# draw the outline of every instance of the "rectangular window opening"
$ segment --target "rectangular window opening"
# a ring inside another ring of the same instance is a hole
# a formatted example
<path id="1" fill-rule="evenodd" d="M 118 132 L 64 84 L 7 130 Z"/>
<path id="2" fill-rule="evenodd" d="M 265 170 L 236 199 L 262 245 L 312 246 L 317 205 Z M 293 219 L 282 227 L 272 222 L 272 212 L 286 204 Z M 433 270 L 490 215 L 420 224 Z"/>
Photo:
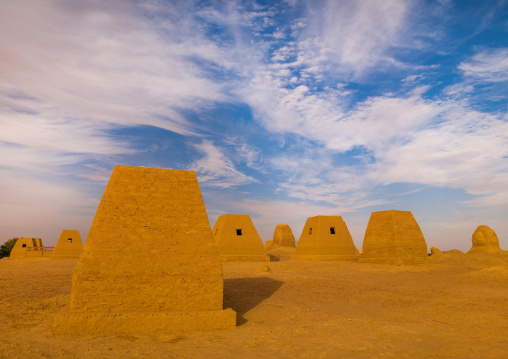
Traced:
<path id="1" fill-rule="evenodd" d="M 68 242 L 72 243 L 72 238 L 68 238 Z"/>
<path id="2" fill-rule="evenodd" d="M 334 227 L 330 227 L 330 232 L 331 234 L 335 234 L 335 228 Z"/>
<path id="3" fill-rule="evenodd" d="M 242 229 L 236 229 L 237 236 L 241 236 L 242 234 Z"/>
<path id="4" fill-rule="evenodd" d="M 24 249 L 27 245 L 26 244 L 22 244 L 22 246 Z"/>
<path id="5" fill-rule="evenodd" d="M 309 228 L 309 230 L 308 234 L 311 235 L 312 233 L 312 228 Z"/>

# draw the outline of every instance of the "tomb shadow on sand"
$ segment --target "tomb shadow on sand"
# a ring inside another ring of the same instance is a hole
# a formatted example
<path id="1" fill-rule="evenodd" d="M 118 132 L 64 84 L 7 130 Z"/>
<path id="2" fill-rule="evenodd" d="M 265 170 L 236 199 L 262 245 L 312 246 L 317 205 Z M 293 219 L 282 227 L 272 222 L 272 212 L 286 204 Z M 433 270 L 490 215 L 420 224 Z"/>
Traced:
<path id="1" fill-rule="evenodd" d="M 243 315 L 273 295 L 284 283 L 284 282 L 265 277 L 260 277 L 256 278 L 242 278 L 224 279 L 224 308 L 231 308 L 237 312 L 237 326 L 241 326 L 247 322 Z"/>

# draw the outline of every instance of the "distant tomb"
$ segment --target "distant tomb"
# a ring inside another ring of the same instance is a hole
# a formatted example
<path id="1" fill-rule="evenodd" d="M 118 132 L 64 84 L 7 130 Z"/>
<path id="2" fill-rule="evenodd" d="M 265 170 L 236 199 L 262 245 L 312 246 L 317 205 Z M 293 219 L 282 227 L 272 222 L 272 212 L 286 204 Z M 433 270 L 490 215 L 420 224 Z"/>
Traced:
<path id="1" fill-rule="evenodd" d="M 265 252 L 271 250 L 273 247 L 273 240 L 268 240 L 269 241 L 265 242 L 265 245 L 264 246 Z"/>
<path id="2" fill-rule="evenodd" d="M 19 238 L 10 253 L 10 258 L 26 258 L 47 257 L 51 257 L 53 252 L 53 247 L 43 247 L 41 238 Z"/>
<path id="3" fill-rule="evenodd" d="M 431 253 L 431 256 L 442 256 L 444 253 L 442 251 L 435 247 L 431 247 L 430 249 Z"/>
<path id="4" fill-rule="evenodd" d="M 236 313 L 231 309 L 223 310 L 223 273 L 216 246 L 213 239 L 195 172 L 121 166 L 116 166 L 107 185 L 73 275 L 71 298 L 69 310 L 54 317 L 54 334 L 103 334 L 120 333 L 143 334 L 218 329 L 236 326 Z"/>
<path id="5" fill-rule="evenodd" d="M 273 245 L 275 246 L 292 248 L 296 248 L 295 238 L 289 225 L 285 224 L 278 224 L 274 230 L 273 241 Z"/>
<path id="6" fill-rule="evenodd" d="M 217 245 L 218 251 L 221 261 L 270 261 L 269 256 L 265 255 L 263 243 L 249 215 L 239 214 L 224 214 L 219 217 L 213 229 L 213 234 Z"/>
<path id="7" fill-rule="evenodd" d="M 427 246 L 424 237 L 418 224 L 410 211 L 387 210 L 387 211 L 372 212 L 366 231 L 363 244 L 363 254 L 360 262 L 401 265 L 430 263 L 430 258 L 427 252 Z"/>
<path id="8" fill-rule="evenodd" d="M 475 231 L 472 236 L 472 248 L 467 252 L 468 254 L 483 253 L 491 253 L 503 251 L 502 250 L 499 245 L 499 241 L 497 236 L 494 230 L 489 227 L 485 225 L 479 225 Z"/>
<path id="9" fill-rule="evenodd" d="M 296 255 L 291 257 L 292 260 L 332 261 L 337 260 L 350 260 L 354 261 L 358 260 L 359 254 L 354 244 L 349 231 L 341 216 L 316 216 L 308 218 L 304 227 L 296 248 Z"/>
<path id="10" fill-rule="evenodd" d="M 269 241 L 265 245 L 265 252 L 271 256 L 280 259 L 284 259 L 289 260 L 291 256 L 296 254 L 296 247 L 295 238 L 289 225 L 285 224 L 278 224 L 275 229 L 273 236 L 273 240 Z"/>
<path id="11" fill-rule="evenodd" d="M 53 254 L 52 259 L 78 258 L 81 252 L 83 246 L 81 238 L 78 230 L 63 230 L 59 238 L 54 250 Z"/>

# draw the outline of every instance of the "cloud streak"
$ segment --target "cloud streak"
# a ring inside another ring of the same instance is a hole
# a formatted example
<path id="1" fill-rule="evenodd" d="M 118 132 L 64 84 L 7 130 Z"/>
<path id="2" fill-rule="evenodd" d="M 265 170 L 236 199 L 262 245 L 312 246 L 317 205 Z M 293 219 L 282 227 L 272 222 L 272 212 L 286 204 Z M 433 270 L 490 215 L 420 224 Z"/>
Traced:
<path id="1" fill-rule="evenodd" d="M 501 48 L 499 49 L 491 49 L 482 51 L 475 55 L 470 60 L 462 62 L 459 66 L 459 69 L 463 71 L 464 75 L 472 79 L 490 82 L 499 82 L 508 81 L 508 48 Z"/>
<path id="2" fill-rule="evenodd" d="M 195 130 L 179 111 L 186 109 L 195 109 L 208 103 L 224 100 L 220 83 L 209 80 L 204 72 L 190 58 L 205 55 L 210 62 L 217 56 L 217 46 L 211 42 L 200 38 L 198 34 L 193 38 L 178 35 L 191 25 L 185 18 L 175 22 L 169 21 L 151 23 L 137 13 L 134 5 L 119 1 L 105 3 L 81 1 L 63 6 L 53 1 L 47 0 L 39 2 L 25 1 L 2 3 L 0 27 L 0 44 L 3 50 L 0 65 L 3 83 L 48 105 L 80 119 L 93 120 L 121 126 L 149 125 L 186 135 L 192 134 Z"/>
<path id="3" fill-rule="evenodd" d="M 318 10 L 314 9 L 309 4 L 309 11 L 317 12 L 308 29 L 302 33 L 302 53 L 305 53 L 306 62 L 316 64 L 316 59 L 324 58 L 330 64 L 334 65 L 334 72 L 346 75 L 361 76 L 366 71 L 376 66 L 385 65 L 392 65 L 396 61 L 388 55 L 387 49 L 402 44 L 401 38 L 410 7 L 411 1 L 393 0 L 381 1 L 369 0 L 361 0 L 359 1 L 326 1 L 324 6 Z"/>
<path id="4" fill-rule="evenodd" d="M 246 175 L 236 169 L 234 165 L 223 152 L 222 150 L 217 147 L 209 140 L 205 140 L 202 142 L 193 146 L 202 156 L 202 157 L 188 165 L 187 169 L 196 171 L 198 174 L 198 178 L 200 183 L 207 186 L 226 188 L 256 182 L 254 178 Z"/>

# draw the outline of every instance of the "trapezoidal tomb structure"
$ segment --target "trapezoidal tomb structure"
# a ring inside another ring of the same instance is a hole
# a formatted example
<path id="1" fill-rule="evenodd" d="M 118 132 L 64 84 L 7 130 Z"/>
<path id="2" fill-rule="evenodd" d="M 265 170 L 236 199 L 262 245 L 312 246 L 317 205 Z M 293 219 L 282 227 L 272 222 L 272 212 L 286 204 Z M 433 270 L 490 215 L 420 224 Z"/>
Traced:
<path id="1" fill-rule="evenodd" d="M 47 257 L 51 257 L 53 253 L 53 247 L 43 247 L 41 238 L 19 238 L 10 253 L 10 258 L 28 258 Z"/>
<path id="2" fill-rule="evenodd" d="M 430 263 L 431 260 L 427 252 L 427 244 L 419 226 L 411 212 L 409 211 L 388 210 L 386 211 L 372 212 L 369 220 L 364 239 L 363 246 L 363 254 L 360 260 L 361 262 L 398 265 Z"/>
<path id="3" fill-rule="evenodd" d="M 78 230 L 62 230 L 61 234 L 56 245 L 51 258 L 52 259 L 78 258 L 81 252 L 83 246 L 81 238 Z"/>
<path id="4" fill-rule="evenodd" d="M 224 214 L 219 217 L 213 229 L 213 233 L 217 246 L 221 261 L 269 261 L 270 257 L 264 254 L 264 248 L 263 243 L 249 215 L 239 214 Z"/>
<path id="5" fill-rule="evenodd" d="M 353 242 L 352 238 L 346 225 L 341 216 L 315 216 L 307 219 L 298 243 L 296 249 L 296 255 L 291 257 L 292 260 L 326 261 L 343 260 L 347 260 L 354 261 L 358 260 L 359 254 Z"/>
<path id="6" fill-rule="evenodd" d="M 117 333 L 146 334 L 218 329 L 236 326 L 236 313 L 231 309 L 223 310 L 223 277 L 222 268 L 210 227 L 195 172 L 187 171 L 116 166 L 103 195 L 73 276 L 71 297 L 69 310 L 55 316 L 53 330 L 55 334 L 104 334 Z"/>
<path id="7" fill-rule="evenodd" d="M 468 254 L 485 253 L 493 253 L 502 251 L 499 245 L 499 241 L 497 236 L 494 230 L 489 227 L 485 225 L 479 225 L 475 231 L 472 236 L 472 248 L 467 252 Z"/>

